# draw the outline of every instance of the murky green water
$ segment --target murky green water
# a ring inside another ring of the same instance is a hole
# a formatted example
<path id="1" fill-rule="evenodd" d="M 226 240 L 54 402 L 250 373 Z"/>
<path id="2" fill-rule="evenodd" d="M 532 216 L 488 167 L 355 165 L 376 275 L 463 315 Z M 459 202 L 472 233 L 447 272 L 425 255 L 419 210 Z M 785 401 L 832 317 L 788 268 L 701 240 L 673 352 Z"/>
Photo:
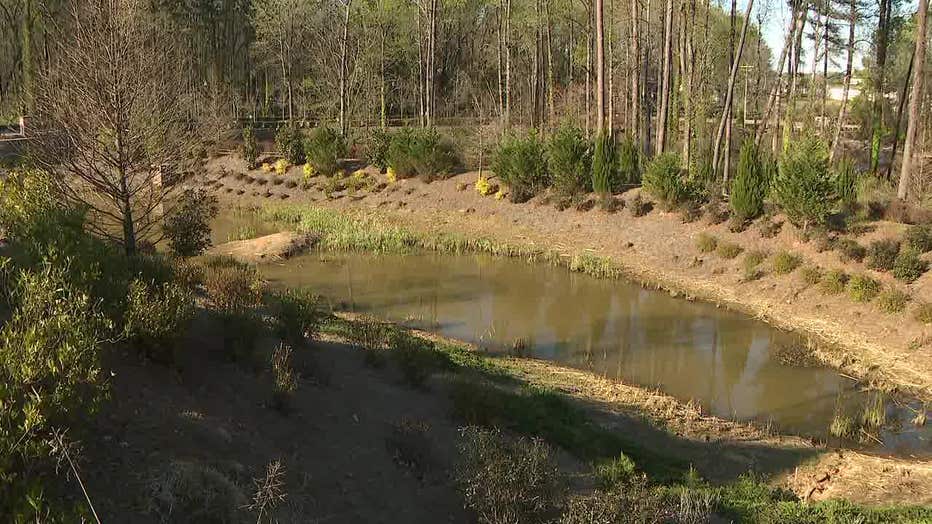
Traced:
<path id="1" fill-rule="evenodd" d="M 363 253 L 315 253 L 261 268 L 273 285 L 308 288 L 330 300 L 335 308 L 361 312 L 422 327 L 450 337 L 473 342 L 492 351 L 507 351 L 520 339 L 531 356 L 554 361 L 640 386 L 657 387 L 676 398 L 699 402 L 704 410 L 721 417 L 772 423 L 779 430 L 824 438 L 839 402 L 856 419 L 866 398 L 851 380 L 828 368 L 784 365 L 778 357 L 779 347 L 806 344 L 802 338 L 741 315 L 705 303 L 691 302 L 622 281 L 602 280 L 544 265 L 482 255 L 379 255 Z M 932 434 L 928 426 L 919 430 L 909 422 L 913 414 L 907 407 L 887 403 L 888 428 L 878 434 L 888 452 L 928 454 Z"/>

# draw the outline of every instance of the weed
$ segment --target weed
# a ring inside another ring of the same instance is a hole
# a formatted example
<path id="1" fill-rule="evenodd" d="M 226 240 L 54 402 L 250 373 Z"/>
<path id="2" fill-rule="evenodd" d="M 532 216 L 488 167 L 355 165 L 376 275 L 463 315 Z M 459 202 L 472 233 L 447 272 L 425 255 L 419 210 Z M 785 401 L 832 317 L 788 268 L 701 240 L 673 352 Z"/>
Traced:
<path id="1" fill-rule="evenodd" d="M 258 237 L 259 233 L 256 224 L 244 224 L 237 227 L 229 233 L 227 240 L 231 242 L 234 241 L 240 241 L 253 239 Z"/>
<path id="2" fill-rule="evenodd" d="M 829 434 L 837 438 L 846 439 L 851 439 L 856 436 L 858 428 L 857 422 L 849 415 L 845 412 L 845 408 L 840 401 L 837 400 L 833 417 L 829 427 Z"/>
<path id="3" fill-rule="evenodd" d="M 386 447 L 398 464 L 423 476 L 430 468 L 433 458 L 432 445 L 429 433 L 431 428 L 427 422 L 405 417 L 392 425 L 391 430 L 386 440 Z"/>
<path id="4" fill-rule="evenodd" d="M 733 259 L 740 255 L 745 250 L 740 245 L 730 242 L 720 242 L 716 249 L 716 254 L 723 259 Z"/>
<path id="5" fill-rule="evenodd" d="M 272 296 L 270 302 L 276 318 L 279 337 L 298 347 L 303 346 L 306 340 L 315 336 L 323 315 L 320 307 L 318 298 L 312 294 L 303 290 L 294 289 L 277 293 Z"/>
<path id="6" fill-rule="evenodd" d="M 823 278 L 823 270 L 817 266 L 807 266 L 802 268 L 800 275 L 802 280 L 806 285 L 811 286 L 818 284 Z"/>
<path id="7" fill-rule="evenodd" d="M 428 378 L 436 372 L 451 370 L 453 365 L 448 355 L 437 350 L 432 342 L 410 334 L 400 329 L 396 329 L 390 332 L 388 341 L 391 355 L 399 367 L 406 382 L 413 387 L 424 387 Z"/>
<path id="8" fill-rule="evenodd" d="M 701 253 L 709 253 L 713 252 L 717 249 L 718 245 L 718 240 L 716 237 L 706 233 L 700 233 L 697 239 L 696 243 L 697 247 Z"/>
<path id="9" fill-rule="evenodd" d="M 875 298 L 880 292 L 881 287 L 879 282 L 865 275 L 854 275 L 846 285 L 846 289 L 850 298 L 857 302 L 869 302 Z"/>
<path id="10" fill-rule="evenodd" d="M 645 216 L 653 210 L 653 203 L 652 203 L 644 198 L 639 194 L 638 194 L 630 200 L 626 207 L 631 210 L 632 216 L 637 217 Z"/>
<path id="11" fill-rule="evenodd" d="M 552 518 L 560 499 L 561 489 L 558 469 L 549 447 L 539 439 L 521 437 L 514 439 L 505 438 L 498 430 L 467 427 L 462 430 L 458 446 L 461 460 L 456 472 L 456 478 L 468 506 L 476 512 L 480 523 L 487 524 L 499 524 L 544 522 Z"/>
<path id="12" fill-rule="evenodd" d="M 774 221 L 771 217 L 766 216 L 758 222 L 758 229 L 759 233 L 762 238 L 775 238 L 780 232 L 782 230 L 783 222 Z"/>
<path id="13" fill-rule="evenodd" d="M 775 256 L 773 260 L 773 270 L 775 274 L 781 275 L 788 274 L 796 270 L 804 262 L 801 256 L 785 251 L 780 251 Z"/>
<path id="14" fill-rule="evenodd" d="M 271 363 L 273 372 L 275 379 L 275 387 L 273 397 L 273 406 L 278 410 L 282 412 L 286 412 L 290 409 L 291 399 L 297 388 L 297 382 L 292 363 L 293 348 L 282 341 L 273 352 Z"/>
<path id="15" fill-rule="evenodd" d="M 236 485 L 228 478 L 213 468 L 195 463 L 176 461 L 170 463 L 155 474 L 148 482 L 148 511 L 163 522 L 194 523 L 214 522 L 218 523 L 237 522 L 240 518 L 239 509 L 246 504 L 246 498 Z"/>
<path id="16" fill-rule="evenodd" d="M 896 258 L 900 248 L 900 242 L 893 240 L 878 240 L 871 243 L 869 247 L 866 262 L 868 268 L 880 271 L 888 271 L 892 269 Z"/>
<path id="17" fill-rule="evenodd" d="M 884 395 L 880 392 L 876 392 L 870 395 L 864 406 L 861 416 L 861 422 L 864 427 L 870 429 L 880 429 L 886 422 L 886 412 Z"/>
<path id="18" fill-rule="evenodd" d="M 838 294 L 844 291 L 849 279 L 847 274 L 840 270 L 832 270 L 825 273 L 820 284 L 820 289 L 826 294 Z"/>
<path id="19" fill-rule="evenodd" d="M 265 474 L 261 477 L 253 479 L 255 490 L 251 501 L 247 508 L 257 514 L 257 523 L 261 523 L 264 515 L 270 513 L 275 507 L 286 499 L 287 494 L 285 488 L 285 469 L 281 462 L 277 460 L 269 463 L 266 467 Z"/>
<path id="20" fill-rule="evenodd" d="M 917 226 L 912 226 L 906 231 L 905 238 L 907 245 L 921 253 L 925 253 L 932 250 L 932 225 L 915 225 Z"/>
<path id="21" fill-rule="evenodd" d="M 921 303 L 916 309 L 914 313 L 914 318 L 918 321 L 924 324 L 932 324 L 932 303 Z"/>
<path id="22" fill-rule="evenodd" d="M 893 314 L 904 311 L 909 300 L 909 295 L 899 290 L 893 289 L 889 289 L 879 294 L 877 303 L 882 312 Z"/>
<path id="23" fill-rule="evenodd" d="M 636 476 L 636 467 L 633 461 L 622 452 L 615 458 L 603 461 L 596 465 L 594 471 L 598 484 L 602 489 L 609 490 L 623 485 L 628 481 Z"/>

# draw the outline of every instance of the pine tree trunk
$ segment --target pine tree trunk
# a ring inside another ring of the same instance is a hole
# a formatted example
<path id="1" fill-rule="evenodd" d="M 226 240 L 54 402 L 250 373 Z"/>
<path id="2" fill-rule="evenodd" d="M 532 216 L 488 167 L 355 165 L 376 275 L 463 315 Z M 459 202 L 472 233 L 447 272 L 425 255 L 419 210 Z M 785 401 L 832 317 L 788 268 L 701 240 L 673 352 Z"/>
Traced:
<path id="1" fill-rule="evenodd" d="M 847 49 L 847 60 L 845 74 L 843 94 L 835 127 L 830 152 L 830 160 L 834 160 L 840 139 L 840 135 L 845 121 L 853 71 L 853 64 L 856 39 L 857 0 L 850 0 L 849 34 Z"/>
<path id="2" fill-rule="evenodd" d="M 916 41 L 915 47 L 913 84 L 910 99 L 908 124 L 904 147 L 903 160 L 897 195 L 901 200 L 905 200 L 909 195 L 915 151 L 917 144 L 917 134 L 920 123 L 920 112 L 923 99 L 923 93 L 925 73 L 926 48 L 928 37 L 927 29 L 928 13 L 928 0 L 919 0 L 919 7 L 917 16 Z"/>
<path id="3" fill-rule="evenodd" d="M 788 52 L 796 30 L 796 19 L 799 11 L 798 4 L 795 4 L 791 16 L 789 27 L 787 31 L 780 57 L 778 60 L 777 75 L 773 86 L 770 91 L 764 111 L 759 117 L 757 129 L 755 135 L 755 142 L 759 145 L 763 136 L 766 132 L 771 115 L 779 94 L 782 89 L 783 79 L 783 73 L 787 63 Z M 779 117 L 775 120 L 779 122 Z"/>
<path id="4" fill-rule="evenodd" d="M 641 69 L 640 64 L 641 56 L 639 36 L 640 17 L 639 0 L 631 0 L 631 28 L 630 32 L 631 56 L 631 63 L 629 69 L 630 83 L 630 103 L 629 126 L 631 138 L 637 142 L 642 143 L 640 138 L 641 134 L 640 116 L 641 112 L 640 100 L 641 78 L 640 73 Z"/>
<path id="5" fill-rule="evenodd" d="M 735 59 L 731 69 L 728 85 L 726 93 L 725 108 L 720 122 L 713 153 L 713 172 L 718 173 L 720 159 L 719 155 L 721 150 L 722 142 L 725 133 L 726 121 L 730 117 L 728 109 L 732 104 L 737 73 L 743 52 L 750 20 L 750 16 L 754 5 L 754 0 L 749 0 Z"/>
<path id="6" fill-rule="evenodd" d="M 595 29 L 596 59 L 596 90 L 597 118 L 596 128 L 600 136 L 605 128 L 606 118 L 605 80 L 604 45 L 604 31 L 603 0 L 595 0 L 595 11 L 594 15 Z"/>
<path id="7" fill-rule="evenodd" d="M 657 155 L 662 154 L 666 146 L 667 124 L 668 126 L 671 83 L 672 53 L 673 9 L 673 0 L 666 0 L 665 18 L 664 27 L 664 36 L 660 100 L 659 101 L 660 106 L 657 121 L 657 129 L 655 149 Z"/>
<path id="8" fill-rule="evenodd" d="M 899 136 L 903 114 L 907 99 L 915 61 L 915 50 L 910 58 L 906 76 L 900 96 L 898 106 L 893 136 L 893 141 L 891 153 L 891 160 L 888 165 L 885 177 L 888 181 L 892 179 L 892 172 L 898 148 L 899 140 Z"/>
<path id="9" fill-rule="evenodd" d="M 882 145 L 882 139 L 884 107 L 883 103 L 885 88 L 885 73 L 889 36 L 889 30 L 892 0 L 880 0 L 878 27 L 878 39 L 876 53 L 876 59 L 874 79 L 874 96 L 871 114 L 872 121 L 870 161 L 872 173 L 876 174 L 878 168 L 880 152 Z"/>

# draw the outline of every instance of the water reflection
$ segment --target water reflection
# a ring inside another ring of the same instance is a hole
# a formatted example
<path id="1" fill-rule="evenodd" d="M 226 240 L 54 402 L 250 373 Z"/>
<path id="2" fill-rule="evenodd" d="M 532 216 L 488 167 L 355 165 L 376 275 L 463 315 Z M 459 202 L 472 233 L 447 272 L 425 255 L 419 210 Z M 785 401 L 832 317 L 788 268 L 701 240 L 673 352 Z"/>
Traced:
<path id="1" fill-rule="evenodd" d="M 774 329 L 767 324 L 703 303 L 690 302 L 623 282 L 598 279 L 542 265 L 488 256 L 333 254 L 310 254 L 262 269 L 268 279 L 281 285 L 307 287 L 349 309 L 397 321 L 406 321 L 493 349 L 509 348 L 519 339 L 528 345 L 532 355 L 642 386 L 657 387 L 680 399 L 698 401 L 704 409 L 720 417 L 771 422 L 779 429 L 823 437 L 839 402 L 855 407 L 861 399 L 852 382 L 830 369 L 785 366 L 774 356 L 777 346 L 805 343 L 797 336 Z M 908 427 L 903 433 L 882 435 L 889 446 L 905 449 L 927 448 L 931 430 Z"/>

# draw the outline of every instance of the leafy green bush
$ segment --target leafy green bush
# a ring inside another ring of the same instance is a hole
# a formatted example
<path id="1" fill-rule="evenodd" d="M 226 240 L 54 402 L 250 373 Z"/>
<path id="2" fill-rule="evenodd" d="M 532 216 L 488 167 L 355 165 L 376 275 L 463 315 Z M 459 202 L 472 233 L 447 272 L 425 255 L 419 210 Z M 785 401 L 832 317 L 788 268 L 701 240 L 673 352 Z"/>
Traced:
<path id="1" fill-rule="evenodd" d="M 679 154 L 673 153 L 664 153 L 654 158 L 648 165 L 643 177 L 643 186 L 646 191 L 670 208 L 675 207 L 695 197 L 694 189 L 686 178 L 680 166 Z"/>
<path id="2" fill-rule="evenodd" d="M 278 337 L 297 347 L 303 346 L 307 339 L 315 336 L 323 318 L 323 313 L 316 296 L 304 290 L 294 289 L 287 291 L 275 293 L 270 302 L 277 321 Z"/>
<path id="3" fill-rule="evenodd" d="M 392 139 L 392 135 L 381 129 L 375 129 L 369 135 L 366 142 L 366 159 L 369 164 L 376 167 L 383 172 L 389 167 L 389 156 L 388 154 Z"/>
<path id="4" fill-rule="evenodd" d="M 852 210 L 857 200 L 858 176 L 857 168 L 852 160 L 846 158 L 835 167 L 833 180 L 835 188 L 835 193 L 842 208 L 846 210 Z"/>
<path id="5" fill-rule="evenodd" d="M 618 183 L 624 185 L 633 185 L 641 182 L 642 167 L 641 154 L 638 144 L 631 138 L 626 136 L 618 142 L 616 147 Z"/>
<path id="6" fill-rule="evenodd" d="M 894 289 L 889 289 L 882 292 L 877 298 L 877 305 L 884 313 L 898 313 L 904 311 L 909 300 L 909 295 L 902 291 Z"/>
<path id="7" fill-rule="evenodd" d="M 588 192 L 591 186 L 591 179 L 590 174 L 592 163 L 592 153 L 590 144 L 583 134 L 581 130 L 575 127 L 563 126 L 551 138 L 548 149 L 548 165 L 549 171 L 552 176 L 554 189 L 561 195 L 571 196 L 576 194 Z"/>
<path id="8" fill-rule="evenodd" d="M 311 165 L 315 172 L 327 177 L 331 177 L 340 169 L 340 161 L 346 153 L 346 144 L 343 135 L 329 127 L 319 127 L 314 130 L 304 142 L 304 151 L 307 163 Z"/>
<path id="9" fill-rule="evenodd" d="M 775 256 L 773 262 L 773 270 L 775 274 L 787 274 L 792 272 L 800 266 L 804 262 L 801 256 L 785 251 L 780 251 Z"/>
<path id="10" fill-rule="evenodd" d="M 247 168 L 251 170 L 258 168 L 259 149 L 255 134 L 251 126 L 246 125 L 243 129 L 243 144 L 241 148 L 241 154 L 247 165 Z"/>
<path id="11" fill-rule="evenodd" d="M 730 242 L 719 242 L 715 253 L 720 257 L 726 259 L 734 259 L 745 250 L 740 245 Z"/>
<path id="12" fill-rule="evenodd" d="M 515 137 L 506 137 L 499 146 L 492 163 L 492 169 L 509 188 L 511 201 L 517 203 L 525 202 L 549 185 L 550 180 L 547 168 L 545 147 L 534 132 L 523 138 Z"/>
<path id="13" fill-rule="evenodd" d="M 932 251 L 932 226 L 928 225 L 915 225 L 917 226 L 912 226 L 906 231 L 905 238 L 907 245 L 921 253 Z"/>
<path id="14" fill-rule="evenodd" d="M 292 123 L 288 123 L 278 129 L 275 138 L 276 146 L 283 157 L 293 165 L 299 165 L 305 162 L 304 153 L 303 137 L 301 131 Z"/>
<path id="15" fill-rule="evenodd" d="M 159 362 L 168 363 L 174 362 L 179 341 L 183 338 L 190 323 L 194 319 L 195 309 L 194 299 L 190 290 L 175 282 L 152 288 L 142 281 L 136 280 L 130 286 L 124 325 L 124 333 L 127 339 L 146 355 Z"/>
<path id="16" fill-rule="evenodd" d="M 828 169 L 828 152 L 824 143 L 817 138 L 809 137 L 793 143 L 780 162 L 779 171 L 773 185 L 775 199 L 788 218 L 805 230 L 810 224 L 821 224 L 833 206 L 835 191 L 833 181 Z"/>
<path id="17" fill-rule="evenodd" d="M 875 298 L 880 292 L 881 287 L 879 282 L 865 275 L 856 275 L 849 280 L 846 287 L 849 297 L 856 302 L 869 302 Z"/>
<path id="18" fill-rule="evenodd" d="M 456 478 L 468 506 L 476 512 L 479 522 L 485 524 L 527 523 L 544 522 L 551 517 L 560 501 L 561 488 L 558 469 L 551 450 L 542 440 L 522 437 L 512 439 L 506 438 L 497 430 L 468 427 L 462 430 L 458 446 L 460 451 L 461 460 L 456 472 Z"/>
<path id="19" fill-rule="evenodd" d="M 15 271 L 7 275 L 10 287 L 8 301 L 13 312 L 0 329 L 0 445 L 0 511 L 21 507 L 41 486 L 41 474 L 50 457 L 54 438 L 54 429 L 65 427 L 90 415 L 97 408 L 106 387 L 100 369 L 100 346 L 107 337 L 111 325 L 94 306 L 94 300 L 71 284 L 65 268 L 43 263 L 33 269 Z"/>
<path id="20" fill-rule="evenodd" d="M 393 135 L 387 152 L 388 165 L 399 179 L 419 176 L 427 182 L 446 176 L 455 168 L 458 162 L 453 144 L 433 129 L 416 129 L 406 128 Z"/>
<path id="21" fill-rule="evenodd" d="M 892 266 L 892 272 L 894 277 L 902 281 L 909 283 L 913 282 L 921 277 L 928 269 L 928 263 L 920 258 L 920 252 L 911 247 L 902 249 L 896 257 Z"/>
<path id="22" fill-rule="evenodd" d="M 768 192 L 770 181 L 766 176 L 765 170 L 759 157 L 758 148 L 753 140 L 749 140 L 742 146 L 736 175 L 732 184 L 730 201 L 734 216 L 743 221 L 751 220 L 759 216 L 763 211 L 764 200 Z"/>
<path id="23" fill-rule="evenodd" d="M 718 246 L 718 240 L 715 236 L 705 233 L 700 233 L 697 239 L 696 243 L 697 247 L 701 253 L 710 253 L 716 250 Z"/>
<path id="24" fill-rule="evenodd" d="M 211 245 L 210 234 L 211 230 L 210 223 L 217 215 L 219 211 L 217 198 L 202 189 L 186 189 L 179 198 L 177 208 L 165 219 L 164 232 L 173 253 L 177 256 L 185 258 L 200 255 L 205 249 Z"/>
<path id="25" fill-rule="evenodd" d="M 888 271 L 892 269 L 900 249 L 900 243 L 895 240 L 884 239 L 886 240 L 878 240 L 871 243 L 868 248 L 868 253 L 866 263 L 869 268 L 881 271 Z"/>
<path id="26" fill-rule="evenodd" d="M 825 273 L 822 279 L 820 287 L 825 294 L 838 294 L 844 291 L 849 279 L 847 274 L 840 270 L 832 270 Z"/>
<path id="27" fill-rule="evenodd" d="M 602 134 L 596 137 L 595 142 L 592 163 L 592 186 L 594 191 L 601 194 L 610 194 L 617 190 L 619 186 L 616 165 L 616 154 L 614 141 L 612 135 L 604 131 Z"/>

